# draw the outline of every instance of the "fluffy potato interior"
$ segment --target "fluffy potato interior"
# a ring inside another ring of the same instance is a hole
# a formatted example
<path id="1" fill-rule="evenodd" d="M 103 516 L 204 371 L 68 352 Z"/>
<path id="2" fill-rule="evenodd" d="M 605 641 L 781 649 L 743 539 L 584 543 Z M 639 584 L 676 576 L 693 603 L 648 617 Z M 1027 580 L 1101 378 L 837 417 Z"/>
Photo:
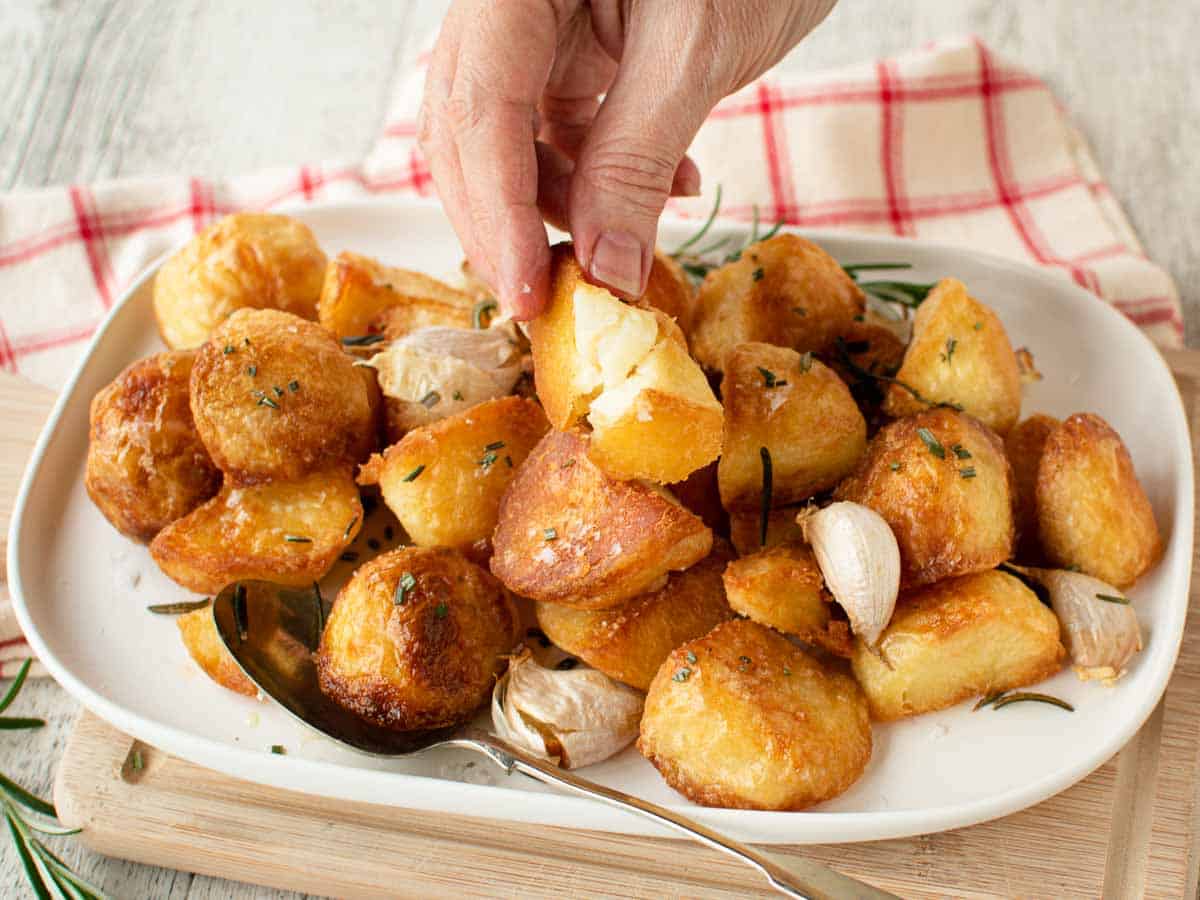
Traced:
<path id="1" fill-rule="evenodd" d="M 871 756 L 872 738 L 867 706 L 861 691 L 852 678 L 829 670 L 775 631 L 743 618 L 718 625 L 709 635 L 675 649 L 656 675 L 647 695 L 638 747 L 671 786 L 695 802 L 709 806 L 779 810 L 803 809 L 841 794 L 860 777 Z"/>
<path id="2" fill-rule="evenodd" d="M 1032 591 L 1014 577 L 996 570 L 946 580 L 902 596 L 891 621 L 879 640 L 877 656 L 856 637 L 852 666 L 876 719 L 891 720 L 949 707 L 970 697 L 1032 685 L 1059 672 L 1065 655 L 1057 618 Z"/>
<path id="3" fill-rule="evenodd" d="M 210 606 L 178 616 L 176 620 L 182 641 L 190 656 L 207 676 L 220 686 L 237 693 L 252 697 L 257 696 L 257 687 L 241 670 L 218 634 Z"/>

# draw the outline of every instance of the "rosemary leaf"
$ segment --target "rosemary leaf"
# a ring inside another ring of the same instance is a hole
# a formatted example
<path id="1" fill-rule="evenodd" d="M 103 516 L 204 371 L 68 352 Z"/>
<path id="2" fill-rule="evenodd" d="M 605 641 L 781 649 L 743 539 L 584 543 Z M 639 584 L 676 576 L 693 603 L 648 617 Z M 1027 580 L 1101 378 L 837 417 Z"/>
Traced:
<path id="1" fill-rule="evenodd" d="M 57 813 L 55 807 L 50 803 L 39 798 L 12 781 L 0 772 L 0 788 L 9 798 L 34 811 L 57 819 Z"/>
<path id="2" fill-rule="evenodd" d="M 891 269 L 908 269 L 912 268 L 912 263 L 894 262 L 880 262 L 876 263 L 870 263 L 852 264 L 843 266 L 844 271 L 857 281 L 857 273 L 864 271 L 886 270 Z"/>
<path id="3" fill-rule="evenodd" d="M 52 896 L 33 857 L 24 835 L 20 831 L 17 820 L 11 811 L 6 811 L 6 817 L 11 835 L 27 879 L 35 894 L 41 900 L 52 900 Z"/>
<path id="4" fill-rule="evenodd" d="M 677 258 L 687 249 L 699 242 L 708 232 L 719 212 L 722 198 L 722 186 L 718 183 L 715 194 L 715 202 L 707 218 L 699 230 L 671 253 L 672 257 Z"/>
<path id="5" fill-rule="evenodd" d="M 996 702 L 1003 694 L 1003 691 L 997 691 L 985 695 L 977 702 L 973 708 L 973 711 L 977 711 Z"/>
<path id="6" fill-rule="evenodd" d="M 999 709 L 1012 703 L 1030 701 L 1044 703 L 1058 707 L 1070 712 L 1075 712 L 1074 707 L 1066 701 L 1043 693 L 1018 691 L 1006 694 L 994 701 L 993 708 Z"/>
<path id="7" fill-rule="evenodd" d="M 20 691 L 24 684 L 33 661 L 31 657 L 24 661 L 7 692 L 0 702 L 0 713 L 4 712 L 9 707 Z"/>
<path id="8" fill-rule="evenodd" d="M 10 717 L 0 717 L 0 730 L 29 730 L 43 727 L 46 724 L 44 719 L 38 718 Z"/>
<path id="9" fill-rule="evenodd" d="M 1128 598 L 1120 596 L 1100 593 L 1096 594 L 1096 598 L 1102 601 L 1122 605 L 1129 605 L 1130 601 Z"/>
<path id="10" fill-rule="evenodd" d="M 381 334 L 366 334 L 364 335 L 343 337 L 341 341 L 342 345 L 347 347 L 368 346 L 384 341 L 385 337 Z"/>
<path id="11" fill-rule="evenodd" d="M 944 459 L 946 454 L 945 449 L 933 434 L 928 428 L 921 427 L 917 429 L 917 435 L 926 446 L 931 454 L 940 459 Z"/>
<path id="12" fill-rule="evenodd" d="M 416 467 L 401 480 L 406 483 L 410 483 L 420 476 L 426 468 L 425 464 L 420 464 Z"/>
<path id="13" fill-rule="evenodd" d="M 760 545 L 766 547 L 770 512 L 772 507 L 773 481 L 772 459 L 769 450 L 765 446 L 760 448 L 760 456 L 762 468 L 762 487 L 760 517 Z"/>

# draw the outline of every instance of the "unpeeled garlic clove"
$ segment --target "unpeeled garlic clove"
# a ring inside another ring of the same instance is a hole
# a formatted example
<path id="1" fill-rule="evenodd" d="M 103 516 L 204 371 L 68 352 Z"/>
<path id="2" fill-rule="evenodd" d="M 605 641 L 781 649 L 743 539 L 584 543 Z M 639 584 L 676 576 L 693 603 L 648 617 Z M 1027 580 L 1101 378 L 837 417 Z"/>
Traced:
<path id="1" fill-rule="evenodd" d="M 811 546 L 828 589 L 849 618 L 852 631 L 869 646 L 875 646 L 894 611 L 900 580 L 900 559 L 897 541 L 889 525 L 878 513 L 863 505 L 851 502 L 836 502 L 825 508 L 801 513 L 797 518 L 806 540 Z"/>
<path id="2" fill-rule="evenodd" d="M 1097 679 L 1111 682 L 1123 675 L 1130 658 L 1142 649 L 1141 630 L 1133 607 L 1119 590 L 1096 578 L 1082 573 L 1064 570 L 1012 567 L 1047 588 L 1052 609 L 1060 621 L 1064 642 L 1078 676 L 1083 680 Z"/>
<path id="3" fill-rule="evenodd" d="M 611 757 L 629 745 L 637 737 L 644 700 L 639 692 L 591 668 L 561 670 L 544 668 L 534 660 L 527 649 L 511 660 L 507 672 L 498 680 L 493 693 L 491 713 L 495 731 L 500 737 L 533 753 L 569 769 L 584 767 Z"/>

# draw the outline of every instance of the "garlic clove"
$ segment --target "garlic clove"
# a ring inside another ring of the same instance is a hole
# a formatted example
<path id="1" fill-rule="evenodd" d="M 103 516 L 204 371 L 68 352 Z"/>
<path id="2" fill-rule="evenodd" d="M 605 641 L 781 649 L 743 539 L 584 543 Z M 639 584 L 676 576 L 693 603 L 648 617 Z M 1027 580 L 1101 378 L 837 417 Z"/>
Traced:
<path id="1" fill-rule="evenodd" d="M 1133 607 L 1121 591 L 1098 579 L 1082 573 L 1063 570 L 1018 567 L 1013 568 L 1047 588 L 1052 609 L 1060 621 L 1064 641 L 1077 675 L 1083 680 L 1099 680 L 1112 683 L 1123 675 L 1131 658 L 1143 648 L 1141 630 Z"/>
<path id="2" fill-rule="evenodd" d="M 828 589 L 849 618 L 852 631 L 870 647 L 875 646 L 893 614 L 898 593 L 900 577 L 900 559 L 897 541 L 890 527 L 880 515 L 866 506 L 851 502 L 836 502 L 822 509 L 802 512 L 797 518 L 806 540 L 811 546 Z"/>
<path id="3" fill-rule="evenodd" d="M 615 681 L 597 670 L 586 668 L 562 670 L 544 668 L 534 660 L 527 649 L 510 661 L 508 670 L 497 683 L 492 696 L 492 716 L 494 728 L 499 736 L 543 758 L 556 762 L 565 768 L 580 768 L 609 758 L 628 746 L 637 736 L 644 702 L 641 693 Z"/>

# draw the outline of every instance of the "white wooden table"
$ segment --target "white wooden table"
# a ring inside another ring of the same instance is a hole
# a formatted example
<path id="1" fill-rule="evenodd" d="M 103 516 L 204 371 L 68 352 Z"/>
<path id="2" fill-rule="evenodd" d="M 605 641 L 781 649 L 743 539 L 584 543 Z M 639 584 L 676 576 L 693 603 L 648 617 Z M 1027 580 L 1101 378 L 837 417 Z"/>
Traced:
<path id="1" fill-rule="evenodd" d="M 254 4 L 199 0 L 1 0 L 0 5 L 0 189 L 178 171 L 217 176 L 295 162 L 360 156 L 369 147 L 384 114 L 391 83 L 445 12 L 446 0 L 261 0 Z M 840 9 L 782 65 L 793 70 L 837 65 L 897 51 L 949 34 L 972 32 L 1048 79 L 1092 143 L 1102 170 L 1133 220 L 1151 257 L 1170 268 L 1182 289 L 1189 345 L 1200 345 L 1200 255 L 1196 235 L 1200 217 L 1200 16 L 1177 0 L 1010 0 L 1002 4 L 990 0 L 843 0 Z M 27 686 L 15 712 L 48 719 L 40 733 L 0 735 L 0 770 L 44 796 L 78 706 L 51 682 Z M 117 897 L 282 898 L 281 892 L 95 857 L 66 842 L 55 842 L 69 863 Z M 0 896 L 23 896 L 27 890 L 11 845 L 0 838 Z"/>

